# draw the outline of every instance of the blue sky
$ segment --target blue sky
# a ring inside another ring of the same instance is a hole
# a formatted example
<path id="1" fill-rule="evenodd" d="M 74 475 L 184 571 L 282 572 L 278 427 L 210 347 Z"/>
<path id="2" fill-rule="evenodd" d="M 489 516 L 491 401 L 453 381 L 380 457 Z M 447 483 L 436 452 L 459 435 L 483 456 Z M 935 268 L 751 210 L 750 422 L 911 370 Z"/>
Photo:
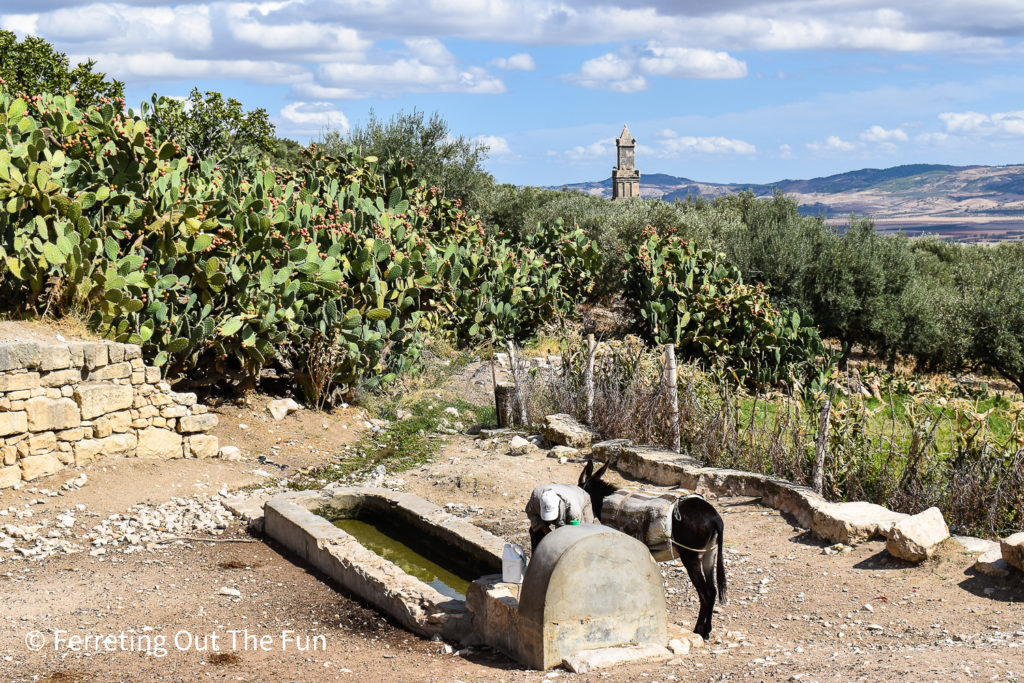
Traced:
<path id="1" fill-rule="evenodd" d="M 499 182 L 548 185 L 606 178 L 614 162 L 613 140 L 626 121 L 638 141 L 637 166 L 645 173 L 659 172 L 716 182 L 764 182 L 906 163 L 1024 164 L 1024 0 L 939 0 L 927 3 L 856 0 L 721 0 L 715 3 L 662 0 L 420 0 L 281 0 L 250 2 L 131 0 L 93 4 L 68 0 L 5 0 L 0 7 L 0 27 L 43 37 L 75 59 L 95 58 L 100 69 L 126 82 L 130 105 L 153 94 L 184 95 L 194 86 L 221 91 L 269 112 L 280 134 L 306 142 L 328 126 L 343 128 L 364 120 L 371 108 L 384 118 L 400 110 L 440 111 L 454 130 L 490 146 L 488 168 Z"/>

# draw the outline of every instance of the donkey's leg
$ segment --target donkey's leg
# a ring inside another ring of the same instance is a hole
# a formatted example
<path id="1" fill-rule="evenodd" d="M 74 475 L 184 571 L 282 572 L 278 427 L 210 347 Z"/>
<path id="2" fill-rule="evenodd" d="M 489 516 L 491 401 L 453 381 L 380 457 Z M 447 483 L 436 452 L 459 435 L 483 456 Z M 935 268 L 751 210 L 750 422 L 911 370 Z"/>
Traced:
<path id="1" fill-rule="evenodd" d="M 704 628 L 705 621 L 710 619 L 710 607 L 708 603 L 706 582 L 702 570 L 700 557 L 695 553 L 683 550 L 680 558 L 687 570 L 688 575 L 698 595 L 700 607 L 694 630 L 706 640 L 709 629 Z"/>
<path id="2" fill-rule="evenodd" d="M 708 607 L 706 616 L 705 631 L 702 635 L 707 640 L 712 629 L 712 619 L 717 593 L 715 583 L 715 571 L 717 556 L 717 548 L 713 548 L 705 553 L 701 559 L 701 567 L 705 581 L 704 581 L 707 593 L 707 597 Z"/>

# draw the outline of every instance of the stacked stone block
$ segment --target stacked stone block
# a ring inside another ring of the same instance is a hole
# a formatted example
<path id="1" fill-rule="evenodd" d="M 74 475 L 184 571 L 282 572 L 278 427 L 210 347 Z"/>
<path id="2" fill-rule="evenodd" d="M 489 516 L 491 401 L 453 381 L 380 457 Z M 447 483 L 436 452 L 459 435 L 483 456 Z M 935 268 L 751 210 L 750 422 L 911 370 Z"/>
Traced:
<path id="1" fill-rule="evenodd" d="M 158 368 L 144 365 L 139 346 L 106 342 L 60 342 L 16 341 L 0 343 L 0 489 L 54 473 L 68 465 L 82 465 L 102 455 L 151 458 L 212 457 L 218 453 L 218 439 L 207 432 L 217 424 L 217 417 L 196 401 L 196 394 L 174 392 L 161 378 Z"/>

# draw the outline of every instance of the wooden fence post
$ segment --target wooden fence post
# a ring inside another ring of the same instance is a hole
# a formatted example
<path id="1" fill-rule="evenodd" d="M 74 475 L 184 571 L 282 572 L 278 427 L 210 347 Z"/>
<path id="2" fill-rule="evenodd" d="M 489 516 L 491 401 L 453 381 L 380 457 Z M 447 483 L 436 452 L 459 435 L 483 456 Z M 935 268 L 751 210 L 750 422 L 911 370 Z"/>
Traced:
<path id="1" fill-rule="evenodd" d="M 526 402 L 525 397 L 525 390 L 521 381 L 518 361 L 516 357 L 513 342 L 508 340 L 507 345 L 515 388 L 517 400 L 519 407 L 519 419 L 520 425 L 525 426 L 528 424 L 528 419 Z"/>
<path id="2" fill-rule="evenodd" d="M 829 422 L 831 407 L 831 398 L 825 400 L 826 401 L 822 409 L 820 417 L 818 433 L 816 441 L 816 448 L 815 459 L 812 477 L 812 483 L 813 489 L 821 495 L 823 488 L 824 466 L 827 453 Z"/>
<path id="3" fill-rule="evenodd" d="M 665 358 L 665 388 L 668 392 L 669 408 L 670 449 L 678 453 L 680 449 L 680 433 L 677 376 L 675 353 L 673 344 L 666 344 L 664 348 Z"/>
<path id="4" fill-rule="evenodd" d="M 587 347 L 588 351 L 585 369 L 585 396 L 586 424 L 591 425 L 593 421 L 594 397 L 594 357 L 596 349 L 595 339 L 593 334 L 587 335 Z"/>

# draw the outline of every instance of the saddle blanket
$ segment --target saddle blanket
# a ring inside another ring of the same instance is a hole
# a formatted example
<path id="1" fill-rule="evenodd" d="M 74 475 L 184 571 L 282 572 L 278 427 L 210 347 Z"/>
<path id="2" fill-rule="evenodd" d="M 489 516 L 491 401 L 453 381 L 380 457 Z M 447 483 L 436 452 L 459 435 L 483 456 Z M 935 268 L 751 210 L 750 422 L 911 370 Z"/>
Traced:
<path id="1" fill-rule="evenodd" d="M 639 540 L 647 545 L 656 561 L 663 562 L 675 559 L 678 555 L 671 546 L 672 515 L 677 501 L 686 496 L 688 492 L 675 492 L 653 493 L 634 488 L 625 488 L 617 490 L 605 499 L 602 506 L 601 523 L 623 532 Z"/>

